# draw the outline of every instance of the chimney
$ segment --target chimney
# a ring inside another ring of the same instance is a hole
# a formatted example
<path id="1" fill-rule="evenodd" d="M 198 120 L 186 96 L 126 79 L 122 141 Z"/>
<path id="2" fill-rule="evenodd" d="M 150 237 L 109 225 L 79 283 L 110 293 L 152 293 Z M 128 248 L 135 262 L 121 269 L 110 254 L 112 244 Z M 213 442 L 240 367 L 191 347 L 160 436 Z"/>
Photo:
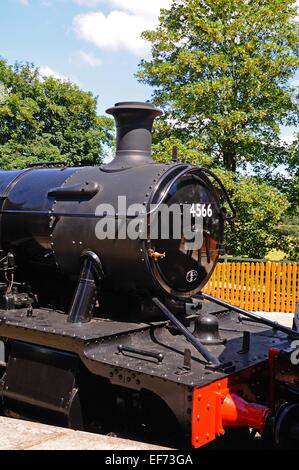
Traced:
<path id="1" fill-rule="evenodd" d="M 104 167 L 105 171 L 115 171 L 124 169 L 139 165 L 154 163 L 151 157 L 152 129 L 154 119 L 163 113 L 153 105 L 149 103 L 137 102 L 117 102 L 114 107 L 107 109 L 107 113 L 113 115 L 116 123 L 116 155 L 113 161 Z"/>

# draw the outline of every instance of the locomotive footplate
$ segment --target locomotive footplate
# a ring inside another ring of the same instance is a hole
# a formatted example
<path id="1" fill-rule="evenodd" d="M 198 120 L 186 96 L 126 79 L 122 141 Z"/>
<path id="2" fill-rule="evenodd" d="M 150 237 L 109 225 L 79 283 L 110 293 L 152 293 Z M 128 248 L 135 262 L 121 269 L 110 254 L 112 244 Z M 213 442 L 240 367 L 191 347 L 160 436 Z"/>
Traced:
<path id="1" fill-rule="evenodd" d="M 260 400 L 267 400 L 268 390 L 259 385 L 266 371 L 269 345 L 282 350 L 287 344 L 286 335 L 245 319 L 240 322 L 238 316 L 228 311 L 221 311 L 214 317 L 221 316 L 220 336 L 224 341 L 207 347 L 223 363 L 233 363 L 235 367 L 228 372 L 209 369 L 203 357 L 183 336 L 172 330 L 167 322 L 129 323 L 94 317 L 88 324 L 69 324 L 65 315 L 48 309 L 34 309 L 31 316 L 27 317 L 27 309 L 11 311 L 0 311 L 0 337 L 6 345 L 8 364 L 2 380 L 1 394 L 4 405 L 3 412 L 7 415 L 20 415 L 25 417 L 28 408 L 28 418 L 49 422 L 49 416 L 61 415 L 57 423 L 71 427 L 86 429 L 82 423 L 84 418 L 78 393 L 78 375 L 82 366 L 91 375 L 103 379 L 115 390 L 121 391 L 115 402 L 120 403 L 124 394 L 150 393 L 162 400 L 178 422 L 186 440 L 190 442 L 194 405 L 194 391 L 218 380 L 228 379 L 232 384 L 235 380 L 246 385 L 249 379 Z M 248 335 L 250 335 L 250 346 L 244 351 L 244 344 L 248 346 Z M 192 315 L 189 328 L 194 328 Z M 39 411 L 33 412 L 34 404 Z M 57 403 L 58 396 L 62 403 Z"/>
<path id="2" fill-rule="evenodd" d="M 182 335 L 174 334 L 171 328 L 165 328 L 166 322 L 132 323 L 123 322 L 102 318 L 95 318 L 88 323 L 78 324 L 68 323 L 65 315 L 51 310 L 41 309 L 34 309 L 32 316 L 28 317 L 26 309 L 11 311 L 0 311 L 0 337 L 43 346 L 77 354 L 85 364 L 95 372 L 98 368 L 93 364 L 99 364 L 98 372 L 102 373 L 100 365 L 121 368 L 136 372 L 151 375 L 177 383 L 183 383 L 190 386 L 198 386 L 210 382 L 213 374 L 216 379 L 227 375 L 222 371 L 208 371 L 206 362 L 196 350 Z M 223 364 L 232 362 L 236 368 L 228 372 L 237 372 L 249 366 L 261 363 L 267 359 L 269 346 L 282 348 L 288 344 L 285 334 L 275 331 L 257 323 L 243 319 L 241 323 L 236 314 L 223 311 L 219 313 L 221 317 L 221 325 L 219 329 L 223 343 L 207 347 Z M 244 351 L 244 329 L 250 336 L 250 347 L 248 351 Z M 186 350 L 190 350 L 190 364 L 186 366 Z M 189 328 L 192 329 L 192 316 Z M 120 382 L 115 377 L 113 381 Z M 126 383 L 123 377 L 122 382 Z"/>

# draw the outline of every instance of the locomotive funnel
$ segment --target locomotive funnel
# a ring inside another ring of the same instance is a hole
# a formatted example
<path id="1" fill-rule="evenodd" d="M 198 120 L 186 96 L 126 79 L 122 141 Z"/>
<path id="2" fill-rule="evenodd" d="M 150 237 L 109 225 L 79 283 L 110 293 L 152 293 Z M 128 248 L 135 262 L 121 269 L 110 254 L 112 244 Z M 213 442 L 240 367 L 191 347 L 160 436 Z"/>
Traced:
<path id="1" fill-rule="evenodd" d="M 155 118 L 163 113 L 153 105 L 149 103 L 137 102 L 117 102 L 114 107 L 108 109 L 106 112 L 115 118 L 117 134 L 116 135 L 116 157 L 111 163 L 105 166 L 105 170 L 117 170 L 129 168 L 138 165 L 151 163 L 152 126 Z"/>

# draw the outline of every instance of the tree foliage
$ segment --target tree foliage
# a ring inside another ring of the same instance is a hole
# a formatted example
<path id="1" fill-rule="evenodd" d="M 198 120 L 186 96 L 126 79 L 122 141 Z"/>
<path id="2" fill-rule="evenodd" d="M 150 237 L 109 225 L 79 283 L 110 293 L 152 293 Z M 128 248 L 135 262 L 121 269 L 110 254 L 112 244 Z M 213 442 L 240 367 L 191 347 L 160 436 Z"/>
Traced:
<path id="1" fill-rule="evenodd" d="M 252 165 L 269 165 L 284 155 L 279 139 L 279 124 L 286 122 L 295 123 L 297 108 L 289 81 L 299 64 L 299 46 L 298 23 L 295 19 L 297 13 L 294 0 L 173 0 L 172 9 L 162 11 L 159 28 L 145 32 L 144 37 L 152 45 L 152 58 L 141 62 L 138 77 L 142 82 L 154 87 L 154 100 L 156 104 L 162 106 L 165 112 L 165 125 L 160 128 L 159 138 L 176 138 L 186 143 L 190 138 L 199 140 L 202 152 L 211 157 L 229 171 L 234 171 L 249 161 Z"/>
<path id="2" fill-rule="evenodd" d="M 289 172 L 290 176 L 287 187 L 288 189 L 290 201 L 296 212 L 298 214 L 299 189 L 299 132 L 296 139 L 291 145 L 289 150 L 288 167 Z"/>
<path id="3" fill-rule="evenodd" d="M 225 238 L 228 253 L 237 256 L 247 256 L 251 258 L 264 258 L 269 251 L 279 249 L 284 251 L 288 256 L 292 256 L 291 249 L 291 240 L 287 237 L 282 235 L 280 224 L 288 209 L 289 203 L 285 194 L 267 184 L 263 183 L 256 177 L 239 177 L 236 179 L 232 173 L 224 172 L 221 169 L 218 173 L 221 177 L 227 188 L 230 192 L 232 201 L 237 211 L 237 217 L 232 226 L 226 226 L 226 234 Z"/>
<path id="4" fill-rule="evenodd" d="M 75 84 L 50 77 L 41 77 L 38 69 L 31 64 L 16 64 L 10 67 L 4 60 L 0 59 L 0 168 L 5 169 L 26 167 L 30 162 L 45 161 L 66 161 L 73 165 L 82 165 L 99 164 L 105 152 L 106 145 L 111 144 L 113 123 L 110 119 L 98 116 L 96 111 L 97 99 L 90 93 L 82 91 Z"/>

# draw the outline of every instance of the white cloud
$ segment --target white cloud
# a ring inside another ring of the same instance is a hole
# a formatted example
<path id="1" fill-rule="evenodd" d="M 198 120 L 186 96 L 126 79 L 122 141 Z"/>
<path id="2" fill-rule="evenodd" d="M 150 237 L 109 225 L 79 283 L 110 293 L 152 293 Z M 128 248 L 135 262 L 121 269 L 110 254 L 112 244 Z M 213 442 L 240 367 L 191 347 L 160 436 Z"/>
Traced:
<path id="1" fill-rule="evenodd" d="M 93 8 L 97 6 L 101 3 L 103 3 L 103 1 L 101 0 L 74 0 L 75 3 L 81 6 L 85 6 L 88 7 Z"/>
<path id="2" fill-rule="evenodd" d="M 114 4 L 117 7 L 119 7 L 124 10 L 134 14 L 139 15 L 146 17 L 151 17 L 155 19 L 159 16 L 159 11 L 160 13 L 161 8 L 168 8 L 171 6 L 172 0 L 110 0 L 110 3 Z"/>
<path id="3" fill-rule="evenodd" d="M 78 78 L 74 76 L 70 77 L 61 74 L 61 73 L 57 72 L 47 65 L 41 65 L 43 66 L 39 66 L 39 71 L 40 79 L 42 82 L 45 78 L 52 77 L 64 82 L 71 82 L 69 83 L 75 84 L 79 87 L 82 88 L 82 84 Z"/>
<path id="4" fill-rule="evenodd" d="M 40 76 L 44 78 L 53 77 L 60 80 L 65 81 L 69 80 L 66 77 L 59 73 L 54 71 L 52 68 L 46 65 L 43 66 L 42 65 L 39 69 Z"/>
<path id="5" fill-rule="evenodd" d="M 73 21 L 73 26 L 78 38 L 91 42 L 101 49 L 126 50 L 134 54 L 139 57 L 147 55 L 150 46 L 141 37 L 141 33 L 146 30 L 155 28 L 157 26 L 159 13 L 161 8 L 168 8 L 171 4 L 173 0 L 75 0 L 75 3 L 89 7 L 96 7 L 104 3 L 112 8 L 116 8 L 106 15 L 100 10 L 77 15 Z"/>
<path id="6" fill-rule="evenodd" d="M 157 16 L 161 8 L 168 8 L 171 4 L 172 0 L 74 0 L 75 3 L 81 6 L 84 6 L 88 8 L 95 8 L 102 4 L 105 4 L 112 7 L 118 7 L 124 10 L 132 12 L 135 14 L 141 14 L 152 15 Z"/>
<path id="7" fill-rule="evenodd" d="M 106 17 L 102 12 L 93 12 L 76 16 L 73 23 L 75 31 L 78 37 L 94 44 L 100 48 L 112 49 L 116 50 L 121 49 L 125 49 L 138 56 L 143 55 L 147 50 L 147 44 L 140 36 L 144 30 L 151 26 L 151 22 L 139 16 L 131 15 L 121 11 L 113 11 Z"/>
<path id="8" fill-rule="evenodd" d="M 20 0 L 20 3 L 25 6 L 28 6 L 29 4 L 29 0 Z"/>
<path id="9" fill-rule="evenodd" d="M 95 57 L 93 54 L 82 51 L 79 52 L 80 57 L 84 62 L 93 67 L 96 66 L 101 65 L 101 60 Z"/>

